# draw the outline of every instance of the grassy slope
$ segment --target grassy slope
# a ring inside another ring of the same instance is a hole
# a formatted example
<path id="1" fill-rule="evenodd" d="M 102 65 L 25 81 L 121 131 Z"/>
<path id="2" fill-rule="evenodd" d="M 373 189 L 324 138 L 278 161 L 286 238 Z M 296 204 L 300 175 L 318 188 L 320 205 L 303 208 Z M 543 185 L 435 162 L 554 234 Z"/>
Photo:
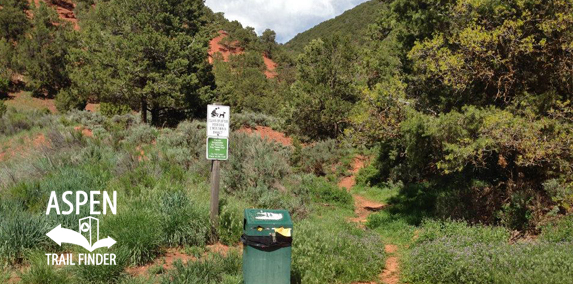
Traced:
<path id="1" fill-rule="evenodd" d="M 246 208 L 286 208 L 292 213 L 297 224 L 292 267 L 294 283 L 348 283 L 373 280 L 384 265 L 384 253 L 379 236 L 372 232 L 362 230 L 345 221 L 353 215 L 351 196 L 324 178 L 293 171 L 289 164 L 291 150 L 258 137 L 234 132 L 231 146 L 235 154 L 223 164 L 221 222 L 213 236 L 208 220 L 209 192 L 208 188 L 209 164 L 204 158 L 204 122 L 182 122 L 176 129 L 158 129 L 139 123 L 136 116 L 129 115 L 108 119 L 96 113 L 76 112 L 64 115 L 10 110 L 0 122 L 0 142 L 41 133 L 46 137 L 45 147 L 32 147 L 16 151 L 23 157 L 0 160 L 0 235 L 0 283 L 9 278 L 21 278 L 24 283 L 142 283 L 152 274 L 154 283 L 240 283 L 240 256 L 234 253 L 227 257 L 206 256 L 206 262 L 193 262 L 164 271 L 159 265 L 166 252 L 176 250 L 206 252 L 206 245 L 219 241 L 232 247 L 238 246 L 242 228 L 242 210 Z M 44 252 L 84 252 L 79 247 L 70 245 L 57 246 L 44 234 L 58 224 L 73 229 L 79 218 L 89 215 L 84 206 L 79 215 L 43 215 L 50 191 L 86 190 L 118 191 L 118 214 L 101 216 L 100 234 L 112 236 L 118 243 L 112 247 L 97 252 L 114 252 L 118 257 L 118 266 L 81 266 L 62 268 L 46 265 Z M 136 269 L 148 265 L 154 265 L 139 278 L 124 273 L 128 267 Z M 93 131 L 93 136 L 86 137 L 75 127 L 81 125 Z"/>
<path id="2" fill-rule="evenodd" d="M 296 53 L 302 52 L 303 48 L 311 41 L 318 38 L 331 35 L 335 33 L 350 36 L 352 41 L 358 44 L 362 44 L 363 43 L 368 31 L 368 26 L 373 23 L 375 19 L 378 15 L 383 3 L 377 0 L 372 0 L 367 2 L 363 3 L 352 9 L 347 11 L 333 19 L 323 22 L 308 30 L 302 33 L 300 33 L 291 40 L 285 44 L 286 48 Z"/>

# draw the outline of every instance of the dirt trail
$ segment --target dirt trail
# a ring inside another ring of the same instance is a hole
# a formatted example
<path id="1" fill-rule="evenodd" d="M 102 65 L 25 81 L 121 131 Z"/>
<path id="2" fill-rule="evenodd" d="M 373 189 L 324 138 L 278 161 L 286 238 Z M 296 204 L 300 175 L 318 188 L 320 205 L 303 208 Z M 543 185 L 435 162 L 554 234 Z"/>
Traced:
<path id="1" fill-rule="evenodd" d="M 385 250 L 387 257 L 385 264 L 385 268 L 379 276 L 380 282 L 387 284 L 395 284 L 399 283 L 399 260 L 397 254 L 398 246 L 391 244 L 385 244 Z M 351 222 L 356 222 L 362 227 L 370 214 L 384 209 L 387 205 L 374 201 L 370 200 L 362 196 L 353 193 L 353 197 L 355 205 L 355 213 L 356 217 L 350 219 Z M 356 185 L 356 176 L 360 169 L 364 167 L 365 165 L 366 158 L 362 156 L 357 156 L 352 163 L 351 176 L 343 178 L 339 183 L 339 187 L 344 188 L 349 191 Z M 358 284 L 373 284 L 377 282 L 359 282 Z"/>

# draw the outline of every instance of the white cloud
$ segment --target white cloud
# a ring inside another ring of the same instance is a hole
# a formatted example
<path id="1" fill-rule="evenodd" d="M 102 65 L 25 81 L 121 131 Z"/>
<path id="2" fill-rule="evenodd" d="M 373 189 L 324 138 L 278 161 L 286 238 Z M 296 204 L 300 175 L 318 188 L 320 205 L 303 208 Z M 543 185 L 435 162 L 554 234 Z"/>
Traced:
<path id="1" fill-rule="evenodd" d="M 368 0 L 206 0 L 206 5 L 211 8 L 214 12 L 224 12 L 227 19 L 240 21 L 245 26 L 253 26 L 259 35 L 267 28 L 274 30 L 277 34 L 277 41 L 283 43 L 289 40 L 297 34 L 306 30 L 324 21 L 332 18 L 351 8 Z"/>

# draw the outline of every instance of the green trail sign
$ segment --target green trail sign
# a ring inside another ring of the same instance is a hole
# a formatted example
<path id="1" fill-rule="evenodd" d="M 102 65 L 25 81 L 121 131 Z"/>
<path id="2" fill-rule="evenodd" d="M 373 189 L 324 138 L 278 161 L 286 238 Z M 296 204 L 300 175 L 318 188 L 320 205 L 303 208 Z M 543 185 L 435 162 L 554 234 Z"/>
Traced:
<path id="1" fill-rule="evenodd" d="M 228 158 L 228 138 L 222 138 L 208 137 L 207 140 L 207 159 L 210 160 L 227 160 Z"/>

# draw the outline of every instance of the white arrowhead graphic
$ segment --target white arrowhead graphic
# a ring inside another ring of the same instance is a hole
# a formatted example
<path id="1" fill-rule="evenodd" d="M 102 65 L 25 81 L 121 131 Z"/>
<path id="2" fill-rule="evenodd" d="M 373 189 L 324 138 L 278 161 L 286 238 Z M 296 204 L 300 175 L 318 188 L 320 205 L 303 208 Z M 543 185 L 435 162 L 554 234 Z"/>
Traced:
<path id="1" fill-rule="evenodd" d="M 103 247 L 110 247 L 114 245 L 116 241 L 109 237 L 102 239 L 98 241 L 91 247 L 89 243 L 85 237 L 79 233 L 73 230 L 62 228 L 60 224 L 49 232 L 46 235 L 61 246 L 62 243 L 68 243 L 78 245 L 82 247 L 91 252 L 92 252 L 96 249 Z"/>

